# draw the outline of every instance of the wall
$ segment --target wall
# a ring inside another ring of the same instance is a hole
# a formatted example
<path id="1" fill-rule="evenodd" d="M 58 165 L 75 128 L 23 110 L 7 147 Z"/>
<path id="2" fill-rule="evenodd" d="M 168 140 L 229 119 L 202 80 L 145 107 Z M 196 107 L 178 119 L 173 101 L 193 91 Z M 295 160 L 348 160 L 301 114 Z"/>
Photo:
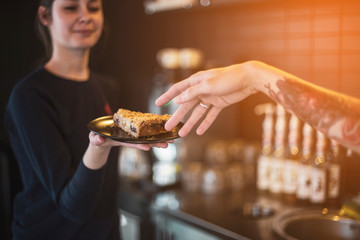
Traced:
<path id="1" fill-rule="evenodd" d="M 159 71 L 155 56 L 158 50 L 165 47 L 196 47 L 203 51 L 210 66 L 222 66 L 253 59 L 261 60 L 276 66 L 314 83 L 355 96 L 360 97 L 358 80 L 360 73 L 360 2 L 355 0 L 333 1 L 266 0 L 253 2 L 248 1 L 218 6 L 202 7 L 185 10 L 178 10 L 146 15 L 141 1 L 114 1 L 104 0 L 105 13 L 110 31 L 109 37 L 100 55 L 95 56 L 91 63 L 95 69 L 107 72 L 114 76 L 121 84 L 119 91 L 121 98 L 119 105 L 136 110 L 146 110 L 148 97 L 152 87 L 154 74 Z M 36 12 L 36 3 L 24 0 L 19 5 L 6 1 L 5 12 L 1 15 L 6 37 L 1 38 L 2 63 L 0 67 L 1 89 L 1 118 L 8 95 L 13 85 L 23 76 L 31 70 L 42 53 L 42 49 L 33 31 L 33 19 Z M 253 107 L 260 102 L 269 101 L 267 97 L 259 94 L 232 108 L 225 111 L 214 126 L 213 130 L 216 134 L 223 131 L 223 122 L 230 121 L 229 130 L 225 130 L 226 135 L 235 135 L 255 139 L 259 139 L 261 119 L 253 115 Z M 2 140 L 5 134 L 1 131 Z"/>
<path id="2" fill-rule="evenodd" d="M 360 1 L 353 0 L 335 1 L 305 1 L 289 0 L 287 1 L 266 1 L 254 3 L 240 3 L 224 6 L 173 11 L 148 15 L 143 14 L 142 4 L 132 4 L 135 15 L 125 11 L 135 24 L 130 28 L 122 25 L 124 31 L 115 31 L 115 38 L 124 41 L 127 48 L 118 51 L 116 63 L 125 63 L 127 69 L 134 69 L 124 73 L 125 79 L 138 79 L 144 87 L 144 95 L 151 86 L 152 77 L 158 69 L 155 60 L 156 51 L 165 47 L 195 47 L 203 50 L 210 66 L 223 66 L 253 59 L 264 61 L 287 71 L 304 79 L 324 87 L 360 98 Z M 253 140 L 259 140 L 261 132 L 261 118 L 254 115 L 253 108 L 256 104 L 270 100 L 261 94 L 257 94 L 223 113 L 210 130 L 210 134 L 214 134 L 218 139 L 227 136 L 238 136 Z M 357 170 L 360 166 L 359 157 L 355 156 L 347 164 L 346 175 L 347 185 L 351 192 L 355 193 L 359 191 Z M 134 99 L 138 90 L 127 88 L 131 93 L 126 100 Z"/>
<path id="3" fill-rule="evenodd" d="M 220 7 L 199 8 L 191 10 L 174 11 L 166 13 L 160 13 L 143 17 L 146 31 L 142 41 L 149 47 L 154 49 L 168 46 L 183 47 L 189 46 L 201 48 L 205 53 L 208 59 L 219 65 L 225 65 L 252 59 L 258 59 L 279 67 L 305 79 L 320 85 L 359 97 L 359 86 L 357 82 L 360 73 L 359 66 L 360 14 L 360 1 L 267 1 L 251 4 L 236 4 Z"/>
<path id="4" fill-rule="evenodd" d="M 336 1 L 332 0 L 323 1 L 289 0 L 283 1 L 273 0 L 239 3 L 224 6 L 172 11 L 150 15 L 145 15 L 141 0 L 104 0 L 105 14 L 110 30 L 110 34 L 104 48 L 100 48 L 101 55 L 96 55 L 91 64 L 96 70 L 108 72 L 122 84 L 119 90 L 121 100 L 118 105 L 137 110 L 146 110 L 148 96 L 152 86 L 154 74 L 159 71 L 155 58 L 157 51 L 165 47 L 197 47 L 203 51 L 210 66 L 222 66 L 252 59 L 261 60 L 276 66 L 314 83 L 355 96 L 360 98 L 360 4 L 359 0 Z M 1 121 L 6 102 L 13 85 L 36 66 L 36 62 L 42 55 L 43 50 L 34 33 L 33 22 L 37 6 L 36 1 L 22 0 L 16 2 L 4 1 L 0 12 L 2 34 L 0 40 L 1 63 L 0 68 L 0 115 Z M 259 140 L 261 135 L 261 118 L 254 115 L 253 109 L 256 104 L 270 100 L 260 93 L 249 98 L 243 102 L 224 111 L 210 131 L 209 135 L 213 134 L 219 138 L 239 136 L 252 140 Z M 348 166 L 347 178 L 353 192 L 359 191 L 358 180 L 359 158 L 355 157 Z M 0 143 L 7 145 L 7 137 L 1 123 L 0 132 Z"/>
<path id="5" fill-rule="evenodd" d="M 144 110 L 154 74 L 159 71 L 155 58 L 157 51 L 165 47 L 196 47 L 203 51 L 210 66 L 222 66 L 254 59 L 264 61 L 309 81 L 353 96 L 360 97 L 360 84 L 358 80 L 360 76 L 360 46 L 360 2 L 355 0 L 335 1 L 300 1 L 296 0 L 288 1 L 265 0 L 252 3 L 240 1 L 227 5 L 204 7 L 200 7 L 187 10 L 178 10 L 146 15 L 140 1 L 123 1 L 111 9 L 109 16 L 113 16 L 111 29 L 112 33 L 112 53 L 108 56 L 111 61 L 107 61 L 110 69 L 115 70 L 115 74 L 121 77 L 123 86 L 127 93 L 122 102 L 131 108 Z M 227 115 L 217 121 L 219 126 L 211 129 L 217 133 L 220 131 L 222 119 L 235 119 L 233 123 L 238 130 L 235 134 L 255 139 L 259 137 L 259 121 L 254 115 L 252 109 L 255 104 L 269 100 L 265 97 L 258 95 L 228 111 Z M 132 80 L 138 82 L 141 88 L 134 88 Z"/>

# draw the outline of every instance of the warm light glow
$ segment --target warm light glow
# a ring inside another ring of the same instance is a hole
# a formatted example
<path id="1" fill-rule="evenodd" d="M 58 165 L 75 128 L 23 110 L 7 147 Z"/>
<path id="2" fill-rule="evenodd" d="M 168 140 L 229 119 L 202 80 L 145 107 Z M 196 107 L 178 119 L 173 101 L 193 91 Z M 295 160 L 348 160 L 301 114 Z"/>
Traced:
<path id="1" fill-rule="evenodd" d="M 315 160 L 315 164 L 318 165 L 322 164 L 323 162 L 324 164 L 324 159 L 321 157 L 317 157 Z"/>
<path id="2" fill-rule="evenodd" d="M 177 148 L 175 144 L 170 144 L 166 149 L 160 148 L 153 148 L 154 155 L 156 156 L 157 160 L 167 162 L 172 162 L 176 160 L 177 154 Z"/>
<path id="3" fill-rule="evenodd" d="M 105 127 L 110 125 L 113 124 L 113 119 L 108 119 L 110 120 L 101 121 L 98 123 L 100 126 L 101 127 Z"/>
<path id="4" fill-rule="evenodd" d="M 203 6 L 207 7 L 208 5 L 209 7 L 211 3 L 210 0 L 200 0 L 200 4 Z"/>
<path id="5" fill-rule="evenodd" d="M 145 13 L 148 14 L 152 14 L 158 12 L 166 11 L 171 10 L 185 8 L 183 9 L 188 9 L 192 7 L 195 2 L 195 0 L 158 0 L 154 1 L 147 1 L 144 3 L 145 9 Z"/>
<path id="6" fill-rule="evenodd" d="M 324 208 L 322 211 L 323 216 L 324 215 L 327 214 L 329 210 L 327 209 L 329 208 Z"/>

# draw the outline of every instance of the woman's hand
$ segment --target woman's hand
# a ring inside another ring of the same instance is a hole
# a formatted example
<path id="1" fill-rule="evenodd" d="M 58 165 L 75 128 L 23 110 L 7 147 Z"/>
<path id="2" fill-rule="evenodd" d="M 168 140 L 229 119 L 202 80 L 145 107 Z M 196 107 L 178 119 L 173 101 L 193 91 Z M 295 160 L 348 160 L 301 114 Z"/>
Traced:
<path id="1" fill-rule="evenodd" d="M 180 82 L 174 85 L 166 92 L 156 100 L 156 105 L 161 106 L 172 100 L 179 106 L 175 112 L 165 125 L 166 129 L 170 130 L 176 126 L 185 116 L 188 113 L 192 110 L 191 115 L 179 132 L 179 136 L 183 137 L 187 135 L 204 114 L 207 114 L 203 121 L 199 126 L 196 132 L 200 135 L 204 133 L 211 125 L 217 117 L 221 110 L 228 106 L 244 99 L 257 91 L 253 86 L 254 84 L 251 79 L 253 65 L 252 61 L 247 63 L 234 65 L 228 67 L 213 69 L 206 71 L 199 72 Z"/>
<path id="2" fill-rule="evenodd" d="M 83 159 L 85 166 L 91 169 L 98 169 L 106 164 L 111 147 L 118 146 L 130 147 L 135 148 L 142 150 L 148 151 L 153 147 L 165 148 L 168 146 L 168 142 L 164 142 L 151 144 L 136 144 L 124 143 L 113 140 L 111 138 L 107 138 L 99 135 L 93 132 L 89 132 L 89 140 L 90 142 L 86 151 L 84 155 Z M 169 141 L 170 144 L 174 141 Z"/>
<path id="3" fill-rule="evenodd" d="M 119 142 L 112 139 L 101 136 L 93 132 L 90 132 L 89 137 L 90 144 L 92 144 L 99 147 L 107 148 L 115 146 L 121 146 L 135 148 L 146 151 L 148 151 L 153 147 L 163 148 L 167 148 L 168 144 L 168 142 L 162 142 L 158 143 L 150 144 L 135 144 Z M 174 141 L 170 141 L 169 143 L 171 143 Z"/>

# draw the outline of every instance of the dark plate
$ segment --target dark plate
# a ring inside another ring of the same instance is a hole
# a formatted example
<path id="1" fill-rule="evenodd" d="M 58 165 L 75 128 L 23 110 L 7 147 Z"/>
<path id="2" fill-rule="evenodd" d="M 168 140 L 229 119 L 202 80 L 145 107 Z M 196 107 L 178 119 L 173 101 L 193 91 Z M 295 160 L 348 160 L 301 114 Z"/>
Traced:
<path id="1" fill-rule="evenodd" d="M 115 125 L 112 116 L 106 116 L 95 119 L 88 124 L 88 128 L 92 131 L 100 135 L 111 138 L 117 141 L 138 144 L 147 144 L 154 143 L 163 142 L 179 138 L 178 132 L 183 125 L 183 123 L 181 123 L 170 132 L 162 134 L 146 137 L 142 137 L 136 138 L 128 134 L 124 131 L 116 126 Z"/>

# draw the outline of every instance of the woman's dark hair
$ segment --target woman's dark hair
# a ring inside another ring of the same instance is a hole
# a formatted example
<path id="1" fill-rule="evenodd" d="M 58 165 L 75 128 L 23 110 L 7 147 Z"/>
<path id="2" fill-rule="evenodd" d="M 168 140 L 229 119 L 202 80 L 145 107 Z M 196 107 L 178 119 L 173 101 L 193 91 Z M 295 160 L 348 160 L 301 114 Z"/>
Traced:
<path id="1" fill-rule="evenodd" d="M 49 60 L 52 54 L 52 50 L 53 50 L 51 38 L 48 28 L 48 27 L 42 24 L 38 14 L 37 13 L 35 20 L 35 30 L 41 42 L 42 42 L 45 49 L 45 54 L 41 62 L 45 62 Z M 52 8 L 54 0 L 40 0 L 39 2 L 39 6 L 44 6 L 47 10 L 48 18 L 51 19 L 52 15 Z"/>

